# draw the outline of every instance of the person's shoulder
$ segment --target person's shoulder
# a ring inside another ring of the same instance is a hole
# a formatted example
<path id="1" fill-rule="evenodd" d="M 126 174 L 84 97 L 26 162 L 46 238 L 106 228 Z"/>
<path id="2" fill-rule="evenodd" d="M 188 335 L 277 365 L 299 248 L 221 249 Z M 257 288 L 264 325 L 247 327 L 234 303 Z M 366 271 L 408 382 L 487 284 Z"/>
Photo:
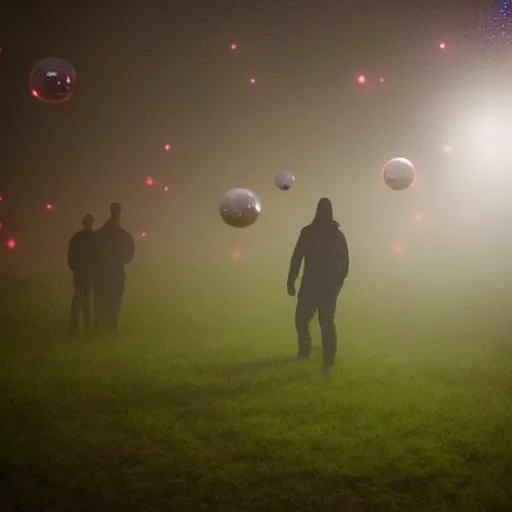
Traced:
<path id="1" fill-rule="evenodd" d="M 76 243 L 76 241 L 80 239 L 81 235 L 81 231 L 77 231 L 79 232 L 74 233 L 69 240 L 69 243 L 72 244 Z"/>
<path id="2" fill-rule="evenodd" d="M 133 240 L 133 237 L 130 232 L 123 228 L 120 228 L 120 232 L 122 236 L 126 239 L 130 239 Z"/>

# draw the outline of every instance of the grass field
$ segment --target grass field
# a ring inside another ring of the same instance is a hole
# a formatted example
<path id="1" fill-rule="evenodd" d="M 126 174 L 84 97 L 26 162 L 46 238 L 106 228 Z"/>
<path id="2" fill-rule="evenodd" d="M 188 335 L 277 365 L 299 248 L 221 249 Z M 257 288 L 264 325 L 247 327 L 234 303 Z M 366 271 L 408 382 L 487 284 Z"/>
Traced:
<path id="1" fill-rule="evenodd" d="M 120 340 L 67 342 L 62 336 L 70 286 L 54 279 L 1 279 L 1 338 L 0 495 L 2 511 L 193 511 L 198 510 L 467 511 L 512 511 L 512 364 L 511 325 L 506 301 L 476 293 L 472 300 L 454 302 L 456 297 L 469 296 L 464 290 L 452 297 L 424 296 L 413 301 L 402 293 L 385 302 L 383 294 L 362 293 L 349 283 L 339 301 L 338 321 L 340 344 L 336 369 L 331 379 L 321 377 L 320 348 L 315 348 L 311 362 L 293 362 L 296 349 L 292 320 L 294 301 L 285 296 L 281 281 L 266 293 L 260 288 L 232 294 L 225 286 L 220 299 L 213 293 L 220 282 L 210 282 L 196 289 L 183 283 L 174 287 L 129 281 Z M 318 327 L 312 328 L 318 344 Z"/>

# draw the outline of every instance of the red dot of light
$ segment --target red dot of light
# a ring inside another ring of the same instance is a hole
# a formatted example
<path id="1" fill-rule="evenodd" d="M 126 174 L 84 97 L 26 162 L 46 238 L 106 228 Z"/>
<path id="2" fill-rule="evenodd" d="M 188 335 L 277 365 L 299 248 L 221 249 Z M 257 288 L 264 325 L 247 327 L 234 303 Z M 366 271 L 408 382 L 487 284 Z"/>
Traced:
<path id="1" fill-rule="evenodd" d="M 251 84 L 255 84 L 256 83 L 256 79 L 254 78 L 250 78 L 250 82 Z"/>
<path id="2" fill-rule="evenodd" d="M 37 90 L 33 89 L 31 91 L 32 96 L 35 98 L 39 99 L 40 97 L 39 92 L 38 94 Z"/>
<path id="3" fill-rule="evenodd" d="M 242 252 L 238 250 L 234 250 L 232 254 L 232 258 L 234 262 L 238 262 L 241 261 L 242 257 Z"/>
<path id="4" fill-rule="evenodd" d="M 0 202 L 3 202 L 3 196 L 0 192 Z"/>
<path id="5" fill-rule="evenodd" d="M 16 245 L 16 241 L 13 239 L 9 239 L 6 244 L 9 249 L 15 249 Z"/>
<path id="6" fill-rule="evenodd" d="M 52 211 L 53 209 L 53 205 L 51 204 L 46 204 L 45 207 L 46 211 Z"/>
<path id="7" fill-rule="evenodd" d="M 146 238 L 147 237 L 147 233 L 146 232 L 142 232 L 141 235 L 141 237 Z"/>
<path id="8" fill-rule="evenodd" d="M 414 216 L 414 220 L 417 222 L 419 222 L 423 220 L 423 214 L 419 213 L 416 213 Z"/>
<path id="9" fill-rule="evenodd" d="M 164 149 L 168 152 L 172 151 L 171 150 L 171 146 L 170 144 L 166 144 L 164 147 Z"/>
<path id="10" fill-rule="evenodd" d="M 396 244 L 393 249 L 393 251 L 395 254 L 395 255 L 399 256 L 403 255 L 404 251 L 404 246 L 401 244 Z"/>
<path id="11" fill-rule="evenodd" d="M 366 83 L 366 77 L 363 75 L 359 75 L 357 78 L 357 80 L 358 84 L 362 85 Z"/>
<path id="12" fill-rule="evenodd" d="M 168 192 L 169 188 L 170 187 L 166 186 L 164 188 L 164 192 Z"/>
<path id="13" fill-rule="evenodd" d="M 230 47 L 232 51 L 235 51 L 237 49 L 237 45 L 236 43 L 232 43 Z"/>
<path id="14" fill-rule="evenodd" d="M 383 77 L 380 77 L 379 81 L 381 82 L 379 83 L 384 83 L 384 81 L 385 81 Z"/>
<path id="15" fill-rule="evenodd" d="M 0 231 L 2 229 L 3 225 L 2 221 L 1 223 L 0 221 Z"/>
<path id="16" fill-rule="evenodd" d="M 147 177 L 145 180 L 145 184 L 148 186 L 153 186 L 154 184 L 154 178 L 150 177 Z"/>
<path id="17" fill-rule="evenodd" d="M 439 48 L 442 50 L 446 49 L 446 44 L 445 42 L 442 42 L 439 44 Z"/>

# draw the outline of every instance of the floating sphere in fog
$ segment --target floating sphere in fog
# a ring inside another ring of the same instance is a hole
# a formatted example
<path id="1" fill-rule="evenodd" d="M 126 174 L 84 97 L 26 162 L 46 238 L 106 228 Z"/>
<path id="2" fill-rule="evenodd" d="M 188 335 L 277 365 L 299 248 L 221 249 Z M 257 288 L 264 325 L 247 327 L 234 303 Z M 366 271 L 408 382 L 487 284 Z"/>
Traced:
<path id="1" fill-rule="evenodd" d="M 219 210 L 222 220 L 231 227 L 242 228 L 250 226 L 258 219 L 261 209 L 261 204 L 257 196 L 251 190 L 242 188 L 235 188 L 228 191 L 224 196 L 220 204 Z"/>
<path id="2" fill-rule="evenodd" d="M 387 186 L 393 190 L 398 191 L 406 190 L 413 183 L 415 171 L 412 163 L 406 159 L 400 157 L 398 158 L 394 158 L 388 161 L 384 166 L 382 172 L 383 181 Z"/>
<path id="3" fill-rule="evenodd" d="M 58 104 L 67 101 L 73 93 L 76 82 L 76 73 L 74 67 L 68 62 L 59 58 L 45 58 L 37 63 L 33 68 L 29 77 L 29 85 L 32 96 L 44 103 L 49 103 Z"/>
<path id="4" fill-rule="evenodd" d="M 288 171 L 282 171 L 277 174 L 275 179 L 275 183 L 278 188 L 285 191 L 290 189 L 294 185 L 295 179 L 292 173 Z"/>

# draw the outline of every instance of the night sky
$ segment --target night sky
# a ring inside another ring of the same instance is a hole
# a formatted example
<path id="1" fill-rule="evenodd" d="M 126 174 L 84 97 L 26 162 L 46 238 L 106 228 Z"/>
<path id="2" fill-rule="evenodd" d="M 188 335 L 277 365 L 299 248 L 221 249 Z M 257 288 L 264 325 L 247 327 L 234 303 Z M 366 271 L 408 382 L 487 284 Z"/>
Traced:
<path id="1" fill-rule="evenodd" d="M 100 225 L 107 219 L 109 203 L 119 201 L 124 206 L 123 225 L 135 235 L 137 246 L 137 265 L 160 270 L 167 264 L 220 264 L 237 252 L 261 265 L 278 259 L 285 270 L 299 229 L 311 220 L 317 200 L 325 195 L 333 200 L 336 217 L 347 236 L 356 264 L 364 274 L 377 255 L 392 254 L 394 244 L 405 243 L 423 253 L 458 232 L 474 240 L 475 203 L 479 212 L 479 229 L 490 237 L 486 222 L 504 218 L 497 195 L 483 211 L 471 180 L 460 180 L 461 162 L 472 159 L 454 150 L 457 166 L 442 149 L 458 137 L 459 111 L 467 112 L 489 89 L 502 99 L 510 90 L 509 27 L 489 20 L 499 12 L 500 2 L 287 0 L 274 1 L 151 1 L 145 2 L 7 2 L 0 13 L 1 126 L 0 173 L 1 206 L 0 257 L 3 269 L 29 271 L 64 268 L 68 238 L 79 228 L 82 215 L 91 211 Z M 34 64 L 44 57 L 61 57 L 75 65 L 77 85 L 71 100 L 61 105 L 45 105 L 31 97 L 27 78 Z M 262 201 L 262 213 L 255 225 L 242 231 L 227 227 L 221 222 L 217 207 L 225 191 L 234 187 L 251 187 Z M 380 181 L 381 165 L 394 156 L 408 157 L 418 169 L 418 187 L 401 193 L 384 190 Z M 274 175 L 281 170 L 292 170 L 297 180 L 294 189 L 283 193 L 274 186 Z M 426 218 L 430 235 L 410 234 L 415 214 Z M 18 242 L 16 250 L 7 250 L 6 241 L 13 236 Z M 359 73 L 367 77 L 365 86 L 356 84 Z M 151 188 L 144 183 L 149 176 L 156 180 Z"/>

